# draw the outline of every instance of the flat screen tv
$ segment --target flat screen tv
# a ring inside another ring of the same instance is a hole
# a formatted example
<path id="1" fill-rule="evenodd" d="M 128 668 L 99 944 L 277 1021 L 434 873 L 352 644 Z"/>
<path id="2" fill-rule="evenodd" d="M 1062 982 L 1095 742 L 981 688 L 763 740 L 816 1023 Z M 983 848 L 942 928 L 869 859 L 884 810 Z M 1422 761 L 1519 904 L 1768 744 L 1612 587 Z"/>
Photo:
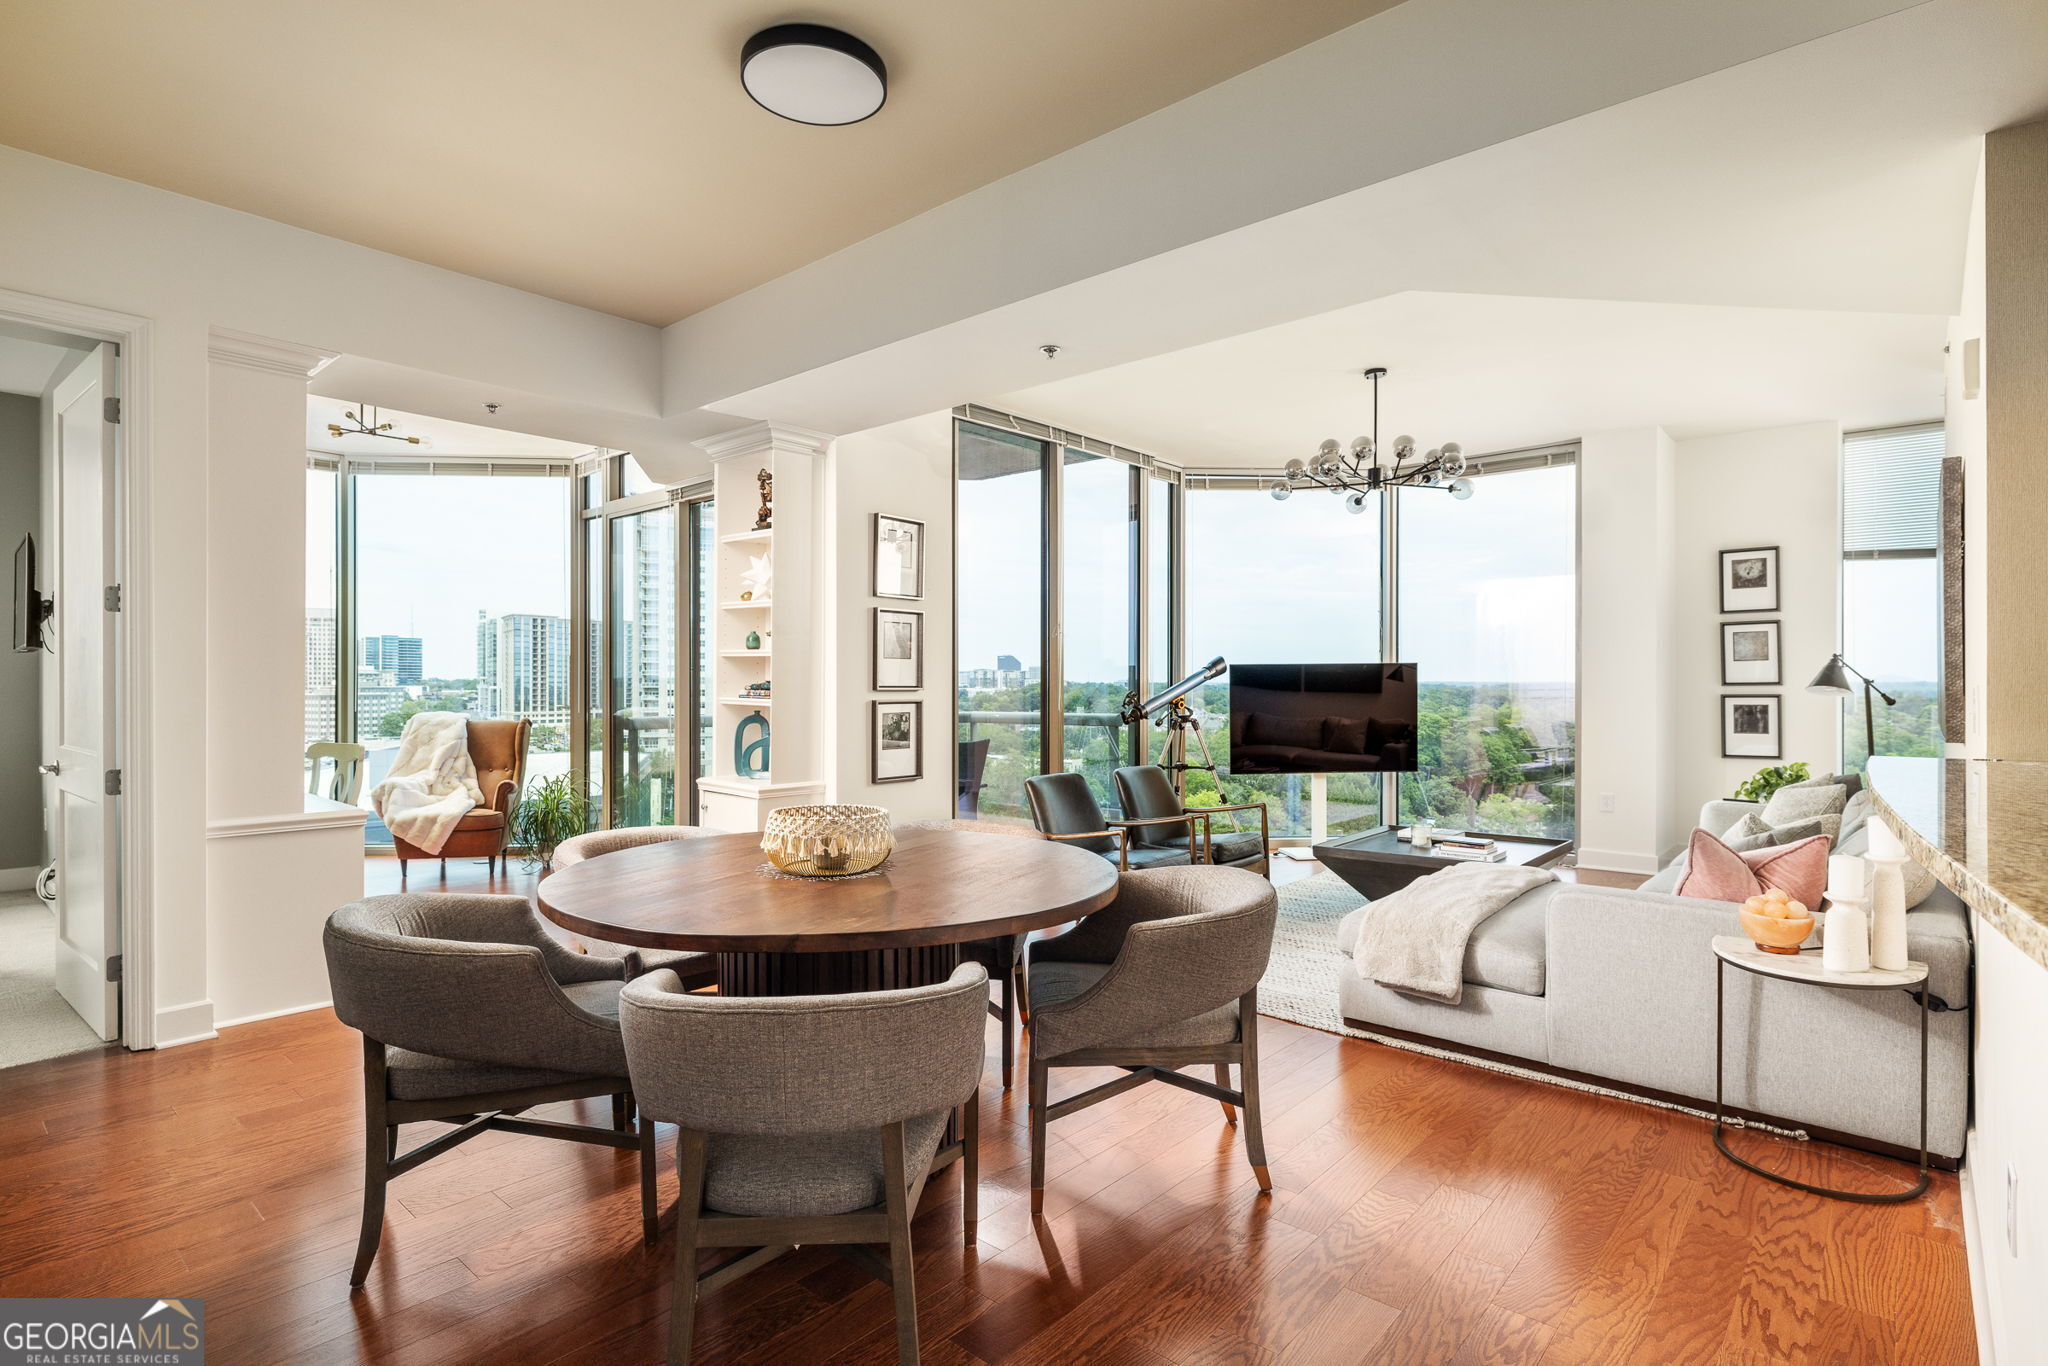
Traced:
<path id="1" fill-rule="evenodd" d="M 1233 664 L 1230 669 L 1230 748 L 1228 770 L 1234 775 L 1317 773 L 1404 772 L 1416 769 L 1417 699 L 1416 667 L 1410 663 L 1361 664 Z"/>
<path id="2" fill-rule="evenodd" d="M 27 653 L 40 651 L 44 644 L 44 624 L 50 614 L 50 603 L 36 588 L 36 549 L 33 534 L 28 534 L 17 546 L 14 557 L 13 632 L 13 647 L 16 652 Z"/>

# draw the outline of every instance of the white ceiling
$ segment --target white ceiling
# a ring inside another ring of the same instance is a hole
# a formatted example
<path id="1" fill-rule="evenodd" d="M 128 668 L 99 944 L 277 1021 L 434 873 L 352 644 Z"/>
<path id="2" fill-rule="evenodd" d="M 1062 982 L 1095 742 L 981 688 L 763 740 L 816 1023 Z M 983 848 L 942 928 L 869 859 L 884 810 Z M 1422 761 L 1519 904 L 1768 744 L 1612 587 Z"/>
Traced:
<path id="1" fill-rule="evenodd" d="M 627 318 L 664 325 L 1383 10 L 1394 0 L 876 0 L 794 8 L 745 0 L 495 0 L 491 5 L 372 0 L 327 5 L 238 0 L 103 4 L 87 0 L 0 0 L 0 143 Z M 747 98 L 737 77 L 741 43 L 759 28 L 791 19 L 839 25 L 876 47 L 891 70 L 889 102 L 873 119 L 846 128 L 811 128 L 774 117 Z"/>
<path id="2" fill-rule="evenodd" d="M 1964 243 L 1982 133 L 2048 113 L 2048 5 L 2036 0 L 1936 0 L 1000 307 L 989 308 L 716 401 L 719 410 L 833 430 L 866 428 L 968 400 L 1023 407 L 1019 394 L 1071 394 L 1075 408 L 1138 446 L 1162 444 L 1136 422 L 1140 402 L 1119 413 L 1097 398 L 1090 371 L 1144 377 L 1143 358 L 1180 355 L 1160 373 L 1198 364 L 1208 345 L 1404 295 L 1487 295 L 1760 312 L 1764 316 L 1842 313 L 1833 334 L 1858 344 L 1864 317 L 1948 315 L 1958 307 Z M 1688 373 L 1686 339 L 1674 335 L 1669 392 L 1711 388 L 1711 372 Z M 1313 363 L 1338 371 L 1399 357 L 1343 344 Z M 1392 304 L 1402 336 L 1429 337 L 1429 321 Z M 1520 349 L 1537 335 L 1519 312 L 1500 321 Z M 1476 337 L 1470 367 L 1508 367 Z M 1584 414 L 1607 424 L 1631 419 L 1618 391 L 1610 415 Z M 1247 426 L 1268 432 L 1284 414 L 1266 410 Z M 1655 420 L 1699 421 L 1695 404 Z M 1050 365 L 1036 351 L 1042 341 L 1065 346 Z M 1073 377 L 1071 392 L 1044 387 L 1052 374 Z"/>
<path id="3" fill-rule="evenodd" d="M 592 446 L 382 408 L 370 414 L 356 401 L 309 395 L 306 437 L 308 451 L 398 460 L 467 457 L 542 460 L 573 460 L 591 452 Z M 391 422 L 395 436 L 420 436 L 426 444 L 418 447 L 402 440 L 358 435 L 336 438 L 326 430 L 329 422 L 349 426 L 342 414 L 354 410 L 371 426 Z"/>
<path id="4" fill-rule="evenodd" d="M 1332 437 L 1344 442 L 1371 429 L 1371 387 L 1359 371 L 1383 364 L 1381 437 L 1412 434 L 1426 447 L 1455 439 L 1471 454 L 1539 445 L 1602 430 L 1659 424 L 1678 439 L 1816 420 L 1839 420 L 1849 427 L 1883 426 L 1940 416 L 1946 318 L 1932 315 L 1854 313 L 1417 292 L 1403 294 L 1229 339 L 992 397 L 993 406 L 1197 466 L 1275 467 Z"/>
<path id="5" fill-rule="evenodd" d="M 0 323 L 0 392 L 40 397 L 65 359 L 91 347 L 81 340 L 72 346 L 51 339 L 52 334 L 39 330 Z"/>

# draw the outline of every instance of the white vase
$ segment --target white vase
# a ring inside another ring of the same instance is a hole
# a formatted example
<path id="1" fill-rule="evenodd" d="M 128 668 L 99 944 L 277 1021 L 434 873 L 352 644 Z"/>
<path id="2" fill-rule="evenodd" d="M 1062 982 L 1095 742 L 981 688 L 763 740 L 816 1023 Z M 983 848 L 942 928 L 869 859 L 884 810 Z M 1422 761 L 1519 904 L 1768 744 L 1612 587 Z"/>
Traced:
<path id="1" fill-rule="evenodd" d="M 1871 966 L 1881 970 L 1904 970 L 1908 960 L 1902 859 L 1871 858 Z"/>
<path id="2" fill-rule="evenodd" d="M 1829 902 L 1823 934 L 1822 967 L 1827 972 L 1866 972 L 1872 965 L 1869 901 L 1869 868 L 1864 859 L 1854 856 L 1830 856 L 1827 892 Z"/>

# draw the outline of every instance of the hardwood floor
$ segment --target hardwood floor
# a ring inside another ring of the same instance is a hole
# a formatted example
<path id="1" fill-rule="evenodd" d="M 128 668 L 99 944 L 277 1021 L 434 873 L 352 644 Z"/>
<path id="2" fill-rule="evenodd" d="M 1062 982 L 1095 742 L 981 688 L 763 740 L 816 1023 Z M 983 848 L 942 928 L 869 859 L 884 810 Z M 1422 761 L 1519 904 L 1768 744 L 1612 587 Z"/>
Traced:
<path id="1" fill-rule="evenodd" d="M 929 1186 L 916 1225 L 921 1333 L 930 1366 L 1450 1363 L 1973 1363 L 1975 1356 L 1956 1178 L 1938 1173 L 1928 1197 L 1902 1208 L 1836 1204 L 1765 1183 L 1717 1159 L 1702 1121 L 1270 1021 L 1262 1023 L 1267 1138 L 1276 1192 L 1258 1195 L 1237 1138 L 1211 1102 L 1164 1087 L 1147 1087 L 1053 1126 L 1045 1220 L 1029 1216 L 1024 1098 L 986 1078 L 979 1241 L 962 1246 L 957 1167 Z M 361 1295 L 347 1293 L 360 1190 L 359 1047 L 325 1010 L 233 1028 L 217 1040 L 153 1054 L 72 1057 L 0 1074 L 0 1295 L 187 1295 L 206 1299 L 211 1363 L 652 1363 L 663 1351 L 672 1239 L 641 1245 L 633 1156 L 506 1134 L 489 1134 L 394 1182 L 383 1247 Z M 696 1360 L 703 1363 L 885 1363 L 894 1360 L 889 1291 L 826 1250 L 801 1249 L 705 1301 Z M 1885 1160 L 1743 1136 L 1779 1163 L 1835 1181 L 1906 1170 Z M 450 885 L 482 886 L 483 866 L 450 865 Z M 673 1149 L 665 1142 L 661 1189 L 673 1199 Z M 602 1123 L 598 1101 L 555 1109 Z"/>

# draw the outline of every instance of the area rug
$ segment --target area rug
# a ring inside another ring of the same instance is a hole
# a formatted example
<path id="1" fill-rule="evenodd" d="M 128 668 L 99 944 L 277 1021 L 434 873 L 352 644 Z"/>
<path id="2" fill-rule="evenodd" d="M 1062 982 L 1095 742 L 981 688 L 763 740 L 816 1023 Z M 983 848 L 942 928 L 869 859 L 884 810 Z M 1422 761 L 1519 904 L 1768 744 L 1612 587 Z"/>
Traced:
<path id="1" fill-rule="evenodd" d="M 1344 916 L 1367 900 L 1334 873 L 1325 872 L 1278 888 L 1279 912 L 1269 966 L 1259 986 L 1259 1013 L 1323 1031 L 1372 1041 L 1395 1048 L 1524 1079 L 1712 1120 L 1709 1111 L 1564 1078 L 1540 1071 L 1347 1026 L 1337 1007 L 1338 972 L 1355 970 L 1336 944 L 1337 927 Z M 1730 1116 L 1727 1124 L 1804 1140 L 1806 1133 Z"/>
<path id="2" fill-rule="evenodd" d="M 54 987 L 55 916 L 31 892 L 0 892 L 0 1069 L 100 1047 L 103 1042 L 67 1004 Z"/>

